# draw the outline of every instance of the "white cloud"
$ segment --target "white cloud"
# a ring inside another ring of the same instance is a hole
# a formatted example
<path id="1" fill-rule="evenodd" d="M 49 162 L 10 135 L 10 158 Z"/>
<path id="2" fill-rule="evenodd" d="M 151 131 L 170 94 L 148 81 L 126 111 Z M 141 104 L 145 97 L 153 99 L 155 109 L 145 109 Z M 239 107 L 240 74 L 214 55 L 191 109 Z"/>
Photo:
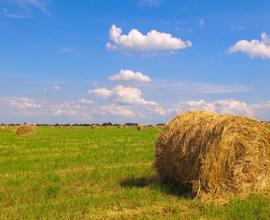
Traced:
<path id="1" fill-rule="evenodd" d="M 142 6 L 156 6 L 160 5 L 160 1 L 158 0 L 138 0 L 138 4 Z"/>
<path id="2" fill-rule="evenodd" d="M 246 54 L 253 58 L 258 57 L 262 58 L 263 59 L 270 59 L 270 38 L 266 33 L 262 33 L 261 36 L 261 40 L 253 40 L 249 41 L 245 40 L 241 40 L 237 42 L 230 48 L 229 48 L 228 52 L 231 53 L 241 52 Z"/>
<path id="3" fill-rule="evenodd" d="M 96 103 L 94 101 L 89 99 L 81 98 L 78 102 L 79 104 L 86 105 L 92 105 Z"/>
<path id="4" fill-rule="evenodd" d="M 135 117 L 135 113 L 128 107 L 119 105 L 111 104 L 109 105 L 100 106 L 99 111 L 101 114 L 105 114 L 105 115 L 109 114 L 116 117 L 134 118 Z"/>
<path id="5" fill-rule="evenodd" d="M 176 111 L 178 112 L 182 112 L 191 110 L 193 111 L 204 110 L 221 114 L 229 114 L 248 115 L 252 115 L 254 114 L 250 106 L 244 102 L 238 101 L 240 100 L 231 99 L 227 99 L 225 100 L 220 100 L 212 102 L 207 102 L 203 100 L 197 101 L 188 101 L 182 102 L 176 107 Z"/>
<path id="6" fill-rule="evenodd" d="M 125 87 L 121 85 L 117 86 L 113 89 L 113 90 L 116 97 L 118 101 L 129 104 L 147 105 L 148 104 L 155 104 L 155 102 L 150 101 L 146 101 L 146 100 L 142 98 L 142 93 L 140 89 L 132 87 Z"/>
<path id="7" fill-rule="evenodd" d="M 59 51 L 60 53 L 69 54 L 73 52 L 73 49 L 68 47 L 66 47 L 59 49 Z"/>
<path id="8" fill-rule="evenodd" d="M 22 19 L 26 18 L 26 16 L 18 14 L 13 13 L 8 10 L 7 8 L 3 8 L 3 14 L 8 17 L 11 18 L 18 19 Z"/>
<path id="9" fill-rule="evenodd" d="M 131 104 L 140 105 L 146 107 L 148 110 L 160 115 L 166 115 L 167 113 L 166 109 L 163 107 L 158 103 L 154 101 L 148 101 L 143 98 L 142 97 L 142 93 L 140 89 L 131 87 L 125 87 L 121 85 L 119 85 L 113 89 L 117 101 L 122 102 L 127 104 Z"/>
<path id="10" fill-rule="evenodd" d="M 117 25 L 112 25 L 110 32 L 110 38 L 111 42 L 108 42 L 106 45 L 108 49 L 127 51 L 132 51 L 153 52 L 158 51 L 162 52 L 171 51 L 175 51 L 181 49 L 187 48 L 192 46 L 192 41 L 184 41 L 179 38 L 174 38 L 171 34 L 167 33 L 162 33 L 155 30 L 152 30 L 145 35 L 136 29 L 132 29 L 127 35 L 122 34 L 122 29 L 116 26 Z"/>
<path id="11" fill-rule="evenodd" d="M 97 88 L 99 89 L 89 90 L 89 94 L 91 94 L 98 97 L 107 98 L 111 97 L 113 93 L 114 92 L 106 88 Z"/>
<path id="12" fill-rule="evenodd" d="M 35 8 L 46 14 L 48 13 L 48 9 L 44 0 L 13 0 L 13 2 L 14 2 L 21 7 L 25 9 L 34 8 Z"/>
<path id="13" fill-rule="evenodd" d="M 5 102 L 9 105 L 13 107 L 14 107 L 26 110 L 27 109 L 39 109 L 43 106 L 32 99 L 27 97 L 1 97 L 0 101 L 1 100 Z"/>
<path id="14" fill-rule="evenodd" d="M 131 119 L 135 122 L 141 121 L 143 123 L 148 123 L 152 121 L 159 122 L 163 122 L 168 120 L 176 114 L 191 110 L 204 110 L 223 114 L 227 113 L 232 114 L 253 116 L 262 120 L 269 120 L 270 110 L 270 101 L 263 101 L 259 103 L 253 103 L 249 104 L 239 100 L 231 99 L 227 99 L 212 101 L 198 100 L 200 101 L 192 100 L 182 101 L 176 105 L 172 105 L 166 108 L 154 101 L 148 101 L 143 98 L 140 90 L 135 88 L 119 86 L 112 89 L 115 93 L 107 103 L 99 105 L 87 98 L 82 98 L 77 100 L 61 102 L 49 101 L 38 101 L 28 97 L 0 97 L 0 108 L 1 112 L 0 117 L 1 122 L 19 122 L 31 121 L 34 123 L 38 123 L 42 121 L 46 123 L 50 121 L 54 123 L 61 121 L 62 123 L 77 122 L 84 122 L 88 123 L 109 121 L 114 122 L 123 122 Z"/>
<path id="15" fill-rule="evenodd" d="M 253 90 L 251 87 L 245 85 L 239 84 L 228 84 L 230 85 L 214 84 L 201 82 L 179 81 L 169 81 L 159 80 L 161 81 L 156 81 L 150 85 L 148 86 L 147 84 L 147 88 L 155 91 L 155 93 L 159 93 L 162 92 L 163 94 L 167 93 L 172 95 L 195 94 L 223 94 L 236 93 L 249 92 Z"/>
<path id="16" fill-rule="evenodd" d="M 202 18 L 199 20 L 199 24 L 201 28 L 205 27 L 206 26 L 206 22 L 205 22 L 204 18 Z"/>
<path id="17" fill-rule="evenodd" d="M 140 72 L 135 72 L 131 70 L 125 69 L 127 70 L 121 69 L 120 72 L 114 75 L 109 77 L 108 79 L 112 81 L 131 81 L 146 82 L 150 82 L 151 80 L 149 76 L 147 76 Z"/>
<path id="18" fill-rule="evenodd" d="M 60 91 L 61 89 L 62 88 L 58 85 L 54 85 L 53 88 L 54 91 Z"/>
<path id="19" fill-rule="evenodd" d="M 110 89 L 105 88 L 99 88 L 94 90 L 90 90 L 89 93 L 102 98 L 111 98 L 110 100 L 115 103 L 119 103 L 123 104 L 134 105 L 142 106 L 151 111 L 155 113 L 160 115 L 164 115 L 168 113 L 167 112 L 164 107 L 162 107 L 159 103 L 152 101 L 145 100 L 142 96 L 142 92 L 140 89 L 132 87 L 127 87 L 120 85 L 119 85 L 110 90 Z"/>

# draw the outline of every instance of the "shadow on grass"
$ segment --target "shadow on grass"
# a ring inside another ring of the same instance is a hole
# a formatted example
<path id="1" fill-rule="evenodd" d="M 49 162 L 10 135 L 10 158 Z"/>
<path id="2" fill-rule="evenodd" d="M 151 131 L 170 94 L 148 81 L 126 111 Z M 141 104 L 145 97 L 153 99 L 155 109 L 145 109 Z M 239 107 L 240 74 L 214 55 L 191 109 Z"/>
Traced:
<path id="1" fill-rule="evenodd" d="M 181 186 L 169 183 L 161 183 L 157 177 L 153 176 L 144 176 L 140 177 L 132 177 L 125 179 L 120 182 L 120 186 L 124 187 L 125 188 L 140 188 L 151 187 L 157 189 L 159 189 L 161 192 L 166 194 L 175 196 L 179 198 L 183 198 L 188 199 L 186 198 L 192 199 L 193 197 L 191 190 L 191 188 L 187 186 Z"/>

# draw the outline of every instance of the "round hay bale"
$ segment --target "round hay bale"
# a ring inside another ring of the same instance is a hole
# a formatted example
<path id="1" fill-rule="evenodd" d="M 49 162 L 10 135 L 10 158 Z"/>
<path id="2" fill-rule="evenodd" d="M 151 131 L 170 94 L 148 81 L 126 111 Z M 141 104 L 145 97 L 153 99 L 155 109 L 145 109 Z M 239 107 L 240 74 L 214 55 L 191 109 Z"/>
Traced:
<path id="1" fill-rule="evenodd" d="M 27 125 L 23 125 L 19 126 L 16 130 L 16 135 L 19 136 L 31 136 L 35 135 L 36 131 L 36 130 L 35 126 Z"/>
<path id="2" fill-rule="evenodd" d="M 251 192 L 258 192 L 270 186 L 270 132 L 264 124 L 250 118 L 240 116 L 226 115 L 222 115 L 206 112 L 188 112 L 174 118 L 171 122 L 164 127 L 156 142 L 156 156 L 155 167 L 162 182 L 169 182 L 190 188 L 193 196 L 198 198 L 211 197 L 220 198 L 226 194 L 235 194 L 244 196 Z"/>
<path id="3" fill-rule="evenodd" d="M 145 126 L 142 124 L 138 125 L 137 126 L 137 130 L 139 131 L 143 130 Z"/>

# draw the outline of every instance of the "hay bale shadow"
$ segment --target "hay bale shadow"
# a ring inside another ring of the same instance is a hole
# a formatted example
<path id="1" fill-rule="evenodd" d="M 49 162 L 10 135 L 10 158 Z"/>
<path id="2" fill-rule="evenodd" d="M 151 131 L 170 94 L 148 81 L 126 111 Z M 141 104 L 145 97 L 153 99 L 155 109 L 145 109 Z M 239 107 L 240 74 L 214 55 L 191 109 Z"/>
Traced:
<path id="1" fill-rule="evenodd" d="M 177 185 L 167 182 L 160 182 L 158 178 L 159 177 L 151 176 L 143 176 L 139 177 L 130 177 L 125 179 L 120 182 L 120 186 L 124 188 L 143 188 L 150 187 L 154 189 L 158 189 L 163 193 L 181 198 L 190 199 L 195 198 L 192 194 L 191 187 L 187 186 L 181 186 Z"/>

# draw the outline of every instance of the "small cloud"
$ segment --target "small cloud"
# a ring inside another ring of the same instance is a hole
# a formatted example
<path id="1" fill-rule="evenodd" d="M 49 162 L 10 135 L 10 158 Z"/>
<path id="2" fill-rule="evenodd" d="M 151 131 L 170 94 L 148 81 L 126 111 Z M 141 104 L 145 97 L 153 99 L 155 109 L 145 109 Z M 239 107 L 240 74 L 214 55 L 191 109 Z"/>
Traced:
<path id="1" fill-rule="evenodd" d="M 18 14 L 15 14 L 11 12 L 6 8 L 3 8 L 3 14 L 7 17 L 17 19 L 22 19 L 26 18 L 26 16 Z"/>
<path id="2" fill-rule="evenodd" d="M 184 41 L 179 38 L 173 37 L 172 34 L 159 32 L 155 30 L 152 30 L 145 35 L 136 29 L 132 29 L 127 35 L 122 34 L 122 29 L 116 26 L 117 25 L 112 25 L 110 32 L 110 42 L 107 42 L 106 47 L 113 50 L 143 52 L 169 52 L 187 48 L 192 46 L 192 42 L 188 40 L 189 41 Z"/>
<path id="3" fill-rule="evenodd" d="M 55 85 L 54 87 L 53 85 L 53 90 L 56 91 L 60 91 L 61 89 L 61 87 L 57 85 Z"/>
<path id="4" fill-rule="evenodd" d="M 94 101 L 89 99 L 81 98 L 78 102 L 79 104 L 86 105 L 92 105 L 96 103 Z"/>
<path id="5" fill-rule="evenodd" d="M 68 47 L 63 48 L 59 49 L 59 52 L 62 53 L 68 54 L 73 52 L 73 49 Z"/>
<path id="6" fill-rule="evenodd" d="M 108 79 L 112 81 L 130 81 L 145 82 L 149 82 L 151 81 L 150 77 L 147 76 L 140 72 L 134 72 L 131 70 L 127 70 L 121 69 L 120 72 L 114 75 L 109 77 Z"/>
<path id="7" fill-rule="evenodd" d="M 180 103 L 176 108 L 176 112 L 194 111 L 203 110 L 217 113 L 222 114 L 228 114 L 249 115 L 253 115 L 253 112 L 250 106 L 244 102 L 238 101 L 240 100 L 230 99 L 226 99 L 224 100 L 219 100 L 212 102 L 207 102 L 203 100 L 195 101 L 185 101 Z"/>
<path id="8" fill-rule="evenodd" d="M 120 105 L 113 104 L 107 105 L 106 105 L 98 107 L 101 114 L 108 115 L 108 114 L 113 116 L 116 117 L 133 118 L 135 117 L 135 113 L 128 107 Z"/>
<path id="9" fill-rule="evenodd" d="M 89 94 L 99 97 L 104 98 L 108 98 L 112 96 L 113 93 L 114 92 L 106 88 L 99 88 L 97 89 L 87 91 L 89 92 Z"/>
<path id="10" fill-rule="evenodd" d="M 231 31 L 243 31 L 247 28 L 246 27 L 242 25 L 243 26 L 232 25 L 230 28 Z"/>
<path id="11" fill-rule="evenodd" d="M 262 33 L 261 36 L 261 40 L 253 40 L 249 41 L 245 40 L 241 40 L 237 42 L 231 47 L 228 49 L 228 53 L 232 54 L 233 53 L 240 52 L 248 55 L 252 58 L 259 57 L 263 59 L 270 59 L 270 37 L 266 33 Z"/>
<path id="12" fill-rule="evenodd" d="M 19 6 L 24 9 L 27 9 L 28 10 L 32 8 L 33 9 L 37 9 L 41 11 L 42 13 L 47 14 L 49 13 L 47 6 L 44 0 L 12 0 L 13 2 Z"/>
<path id="13" fill-rule="evenodd" d="M 202 18 L 199 20 L 199 24 L 201 28 L 204 28 L 206 26 L 206 22 L 205 22 L 204 18 Z"/>
<path id="14" fill-rule="evenodd" d="M 160 4 L 160 0 L 138 0 L 138 5 L 143 6 L 151 6 L 149 7 L 155 6 L 159 6 Z"/>
<path id="15" fill-rule="evenodd" d="M 158 103 L 154 101 L 150 101 L 146 100 L 142 97 L 142 92 L 140 89 L 132 87 L 127 87 L 120 85 L 117 86 L 110 90 L 105 88 L 101 88 L 89 91 L 90 94 L 93 94 L 98 97 L 105 98 L 111 98 L 110 100 L 115 103 L 117 103 L 129 105 L 135 105 L 144 107 L 148 110 L 154 113 L 161 115 L 166 115 L 167 113 L 166 109 L 164 108 Z"/>
<path id="16" fill-rule="evenodd" d="M 26 110 L 27 109 L 38 109 L 42 107 L 42 106 L 32 99 L 27 97 L 14 97 L 2 98 L 1 96 L 2 100 L 5 100 L 9 105 L 17 108 Z"/>
<path id="17" fill-rule="evenodd" d="M 162 81 L 156 81 L 154 84 L 150 85 L 156 92 L 157 93 L 161 91 L 162 92 L 166 91 L 170 93 L 175 95 L 190 94 L 222 94 L 239 93 L 250 92 L 254 89 L 249 86 L 236 83 L 237 84 L 231 84 L 227 85 L 223 84 L 214 84 L 202 82 L 179 81 L 166 81 L 160 80 Z"/>

